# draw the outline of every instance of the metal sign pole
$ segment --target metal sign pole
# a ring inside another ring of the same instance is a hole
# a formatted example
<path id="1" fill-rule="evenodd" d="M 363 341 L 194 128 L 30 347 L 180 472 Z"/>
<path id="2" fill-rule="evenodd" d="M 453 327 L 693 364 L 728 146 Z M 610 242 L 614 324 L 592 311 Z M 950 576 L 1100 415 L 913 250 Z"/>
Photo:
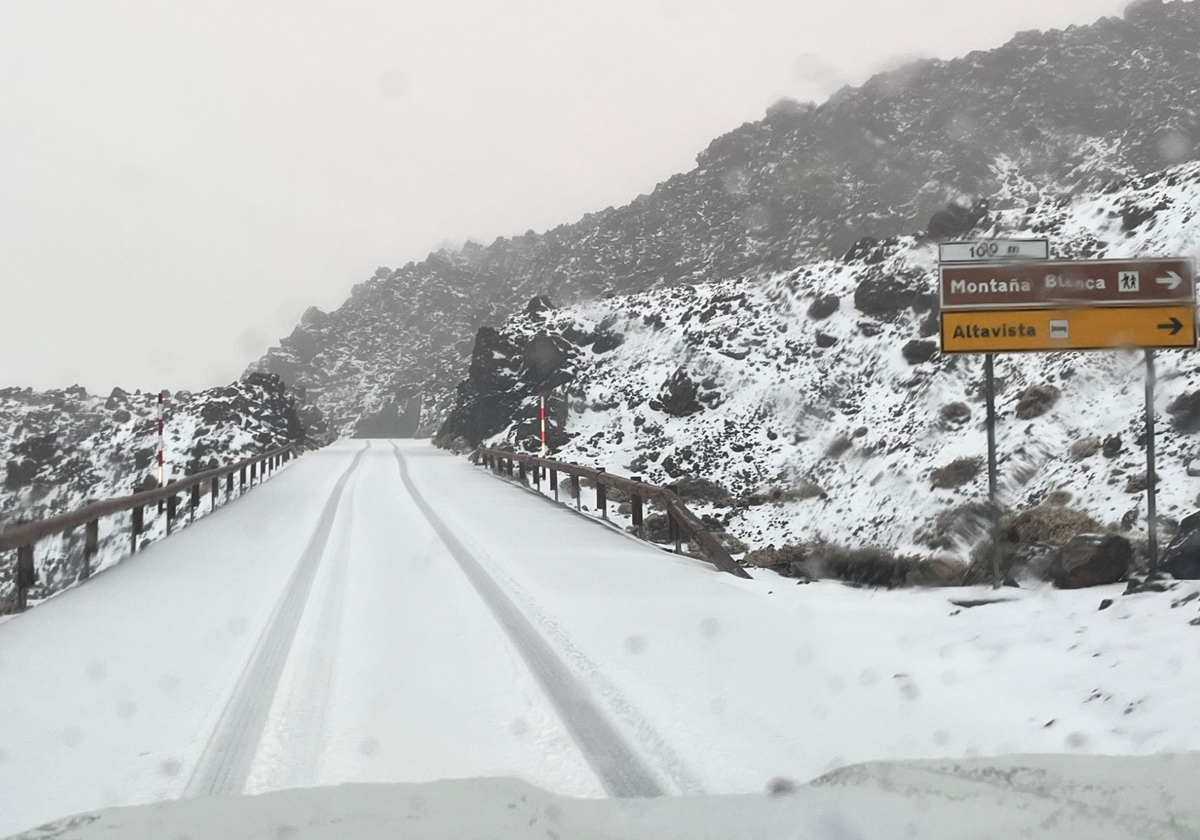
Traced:
<path id="1" fill-rule="evenodd" d="M 1149 577 L 1154 577 L 1158 570 L 1158 556 L 1156 510 L 1156 481 L 1155 458 L 1155 417 L 1154 398 L 1155 378 L 1154 350 L 1148 348 L 1145 352 L 1146 375 L 1145 380 L 1145 402 L 1147 443 L 1146 447 L 1147 467 L 1146 475 L 1147 489 Z"/>
<path id="2" fill-rule="evenodd" d="M 996 411 L 995 406 L 994 369 L 993 354 L 985 354 L 985 385 L 987 409 L 988 475 L 989 491 L 989 508 L 992 543 L 992 566 L 993 588 L 997 589 L 1001 586 L 999 524 L 999 509 L 997 501 Z"/>
<path id="3" fill-rule="evenodd" d="M 165 461 L 164 454 L 165 450 L 164 437 L 164 397 L 161 390 L 157 397 L 158 444 L 157 455 L 158 477 L 158 485 L 160 489 L 165 486 Z M 161 499 L 158 504 L 159 515 L 164 511 L 164 503 Z"/>

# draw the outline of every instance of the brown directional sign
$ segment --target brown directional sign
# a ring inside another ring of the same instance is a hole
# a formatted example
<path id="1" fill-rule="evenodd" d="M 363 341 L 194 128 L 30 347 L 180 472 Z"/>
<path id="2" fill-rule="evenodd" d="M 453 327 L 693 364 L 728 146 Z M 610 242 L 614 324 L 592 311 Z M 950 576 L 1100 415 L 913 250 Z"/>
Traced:
<path id="1" fill-rule="evenodd" d="M 941 308 L 945 310 L 962 309 L 981 310 L 1073 306 L 1129 306 L 1189 303 L 1195 301 L 1195 280 L 1192 262 L 1187 259 L 1151 259 L 1143 260 L 1047 261 L 1014 263 L 942 265 L 940 269 Z"/>

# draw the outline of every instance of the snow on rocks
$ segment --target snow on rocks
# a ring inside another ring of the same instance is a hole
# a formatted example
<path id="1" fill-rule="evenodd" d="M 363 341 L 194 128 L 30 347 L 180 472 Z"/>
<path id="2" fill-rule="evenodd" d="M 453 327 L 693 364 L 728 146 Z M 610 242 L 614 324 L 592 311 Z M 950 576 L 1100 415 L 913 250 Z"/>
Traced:
<path id="1" fill-rule="evenodd" d="M 562 370 L 569 383 L 552 393 L 567 407 L 558 458 L 640 473 L 660 484 L 688 475 L 714 479 L 738 497 L 813 484 L 825 492 L 802 499 L 778 492 L 768 504 L 741 507 L 701 506 L 754 548 L 823 538 L 927 555 L 934 551 L 966 557 L 972 539 L 934 546 L 925 538 L 945 511 L 986 500 L 986 471 L 961 469 L 952 483 L 944 478 L 947 465 L 979 464 L 986 451 L 981 364 L 976 357 L 927 354 L 920 342 L 936 332 L 936 247 L 918 237 L 863 242 L 841 260 L 827 260 L 773 275 L 743 276 L 595 301 L 508 319 L 496 337 L 514 348 L 541 336 L 571 341 Z M 997 357 L 1001 497 L 1005 506 L 1018 510 L 1055 497 L 1137 542 L 1145 520 L 1145 484 L 1129 480 L 1145 470 L 1141 353 L 1014 354 Z M 1071 198 L 1057 198 L 985 217 L 982 234 L 1049 236 L 1055 257 L 1078 258 L 1193 255 L 1200 251 L 1200 164 L 1191 163 Z M 1159 515 L 1168 531 L 1194 509 L 1199 488 L 1186 467 L 1200 452 L 1200 373 L 1187 352 L 1159 353 L 1158 431 Z M 536 395 L 514 392 L 507 423 L 484 437 L 491 443 L 529 446 Z M 603 354 L 577 339 L 601 328 L 624 339 Z M 1151 208 L 1136 225 L 1124 220 L 1135 208 Z"/>
<path id="2" fill-rule="evenodd" d="M 114 390 L 107 398 L 89 394 L 83 387 L 41 392 L 17 388 L 0 389 L 0 470 L 4 477 L 0 492 L 0 529 L 21 520 L 42 518 L 82 507 L 89 501 L 120 496 L 157 486 L 157 394 Z M 289 442 L 323 439 L 327 433 L 322 416 L 272 374 L 256 373 L 228 386 L 195 393 L 183 391 L 167 395 L 165 439 L 166 476 L 171 480 L 257 454 Z M 82 551 L 82 532 L 40 541 L 36 557 L 40 582 L 31 595 L 40 599 L 74 582 Z M 127 545 L 124 534 L 116 535 L 118 516 L 101 520 L 100 568 L 121 556 Z M 0 603 L 7 598 L 15 564 L 0 562 Z M 161 535 L 161 522 L 148 522 L 147 540 Z"/>

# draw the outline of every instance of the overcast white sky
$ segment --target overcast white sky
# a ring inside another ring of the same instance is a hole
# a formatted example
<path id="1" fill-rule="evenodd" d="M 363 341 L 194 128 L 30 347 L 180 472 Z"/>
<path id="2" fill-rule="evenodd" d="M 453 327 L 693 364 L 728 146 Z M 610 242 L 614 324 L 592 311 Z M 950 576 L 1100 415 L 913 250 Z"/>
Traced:
<path id="1" fill-rule="evenodd" d="M 631 199 L 676 172 L 688 170 L 711 139 L 761 114 L 779 96 L 821 100 L 846 81 L 855 84 L 906 56 L 950 57 L 999 45 L 1020 29 L 1061 27 L 1119 13 L 1128 0 L 822 0 L 466 0 L 317 2 L 238 0 L 0 0 L 0 386 L 193 389 L 226 383 L 291 328 L 310 304 L 332 309 L 379 265 L 396 267 L 442 244 L 540 230 Z"/>

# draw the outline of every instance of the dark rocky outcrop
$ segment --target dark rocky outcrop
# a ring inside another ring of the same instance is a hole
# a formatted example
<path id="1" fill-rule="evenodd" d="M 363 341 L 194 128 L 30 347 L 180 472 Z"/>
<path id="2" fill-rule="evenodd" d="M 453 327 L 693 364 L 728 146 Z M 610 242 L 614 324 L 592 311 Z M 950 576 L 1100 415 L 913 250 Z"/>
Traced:
<path id="1" fill-rule="evenodd" d="M 531 316 L 536 316 L 548 311 L 553 310 L 554 307 L 548 296 L 543 295 L 539 295 L 532 298 L 526 306 L 525 313 Z"/>
<path id="2" fill-rule="evenodd" d="M 935 342 L 927 340 L 911 340 L 902 347 L 902 353 L 906 361 L 911 365 L 921 364 L 930 360 L 937 352 L 938 346 Z"/>
<path id="3" fill-rule="evenodd" d="M 927 226 L 927 235 L 931 238 L 937 240 L 958 239 L 966 236 L 985 220 L 988 210 L 988 202 L 982 201 L 970 207 L 953 203 L 932 215 Z"/>
<path id="4" fill-rule="evenodd" d="M 1128 540 L 1118 535 L 1085 534 L 1074 537 L 1059 549 L 1050 567 L 1050 574 L 1056 586 L 1071 589 L 1116 583 L 1124 579 L 1132 567 L 1133 557 L 1132 546 Z"/>
<path id="5" fill-rule="evenodd" d="M 507 428 L 516 420 L 521 445 L 531 452 L 540 448 L 540 400 L 542 392 L 547 395 L 547 443 L 554 448 L 570 439 L 566 432 L 567 403 L 560 392 L 573 378 L 573 359 L 579 348 L 563 336 L 539 333 L 520 345 L 506 338 L 494 328 L 482 327 L 478 332 L 471 359 L 468 379 L 459 385 L 457 405 L 436 433 L 435 444 L 445 447 L 460 438 L 474 446 Z"/>
<path id="6" fill-rule="evenodd" d="M 1200 391 L 1178 396 L 1168 404 L 1167 411 L 1171 418 L 1171 424 L 1177 431 L 1190 434 L 1200 430 Z"/>
<path id="7" fill-rule="evenodd" d="M 857 285 L 854 297 L 855 307 L 864 314 L 881 319 L 893 317 L 903 310 L 914 307 L 922 295 L 915 286 L 895 277 L 879 276 L 866 278 Z"/>
<path id="8" fill-rule="evenodd" d="M 1178 579 L 1200 579 L 1200 512 L 1190 515 L 1182 520 L 1177 531 L 1167 546 L 1162 557 L 1164 570 Z"/>
<path id="9" fill-rule="evenodd" d="M 823 320 L 829 317 L 840 308 L 840 300 L 836 295 L 830 294 L 817 296 L 808 308 L 807 313 L 808 317 L 814 320 Z"/>
<path id="10" fill-rule="evenodd" d="M 933 238 L 960 235 L 986 223 L 986 201 L 996 210 L 1011 197 L 1014 178 L 1040 194 L 1066 194 L 1102 186 L 1116 177 L 1151 173 L 1197 157 L 1200 119 L 1188 110 L 1200 73 L 1200 4 L 1137 4 L 1120 17 L 1048 32 L 1021 32 L 1002 46 L 952 60 L 922 60 L 840 91 L 823 103 L 776 109 L 715 139 L 697 156 L 696 165 L 625 205 L 596 211 L 571 224 L 438 253 L 398 269 L 382 269 L 355 287 L 348 301 L 332 313 L 313 311 L 257 365 L 303 386 L 339 430 L 405 387 L 425 395 L 423 425 L 435 425 L 445 417 L 468 367 L 474 332 L 524 308 L 534 296 L 570 302 L 776 270 L 849 253 L 869 265 L 881 259 L 890 238 L 924 229 Z M 905 284 L 855 296 L 861 310 L 881 318 L 909 304 Z M 1153 225 L 1152 207 L 1127 209 L 1125 225 Z M 1020 162 L 1019 174 L 995 167 L 1001 157 Z M 1185 142 L 1163 145 L 1173 135 Z"/>
<path id="11" fill-rule="evenodd" d="M 592 347 L 594 353 L 601 354 L 609 352 L 621 346 L 624 342 L 624 337 L 622 334 L 606 330 L 596 332 Z"/>
<path id="12" fill-rule="evenodd" d="M 681 367 L 676 370 L 664 383 L 658 395 L 658 402 L 661 406 L 661 410 L 670 415 L 678 417 L 684 417 L 702 411 L 704 407 L 697 398 L 698 392 L 697 384 L 690 377 L 685 369 Z"/>
<path id="13" fill-rule="evenodd" d="M 413 438 L 419 429 L 420 411 L 420 396 L 405 401 L 403 409 L 394 401 L 387 404 L 376 413 L 363 415 L 356 424 L 353 437 L 358 438 Z"/>

